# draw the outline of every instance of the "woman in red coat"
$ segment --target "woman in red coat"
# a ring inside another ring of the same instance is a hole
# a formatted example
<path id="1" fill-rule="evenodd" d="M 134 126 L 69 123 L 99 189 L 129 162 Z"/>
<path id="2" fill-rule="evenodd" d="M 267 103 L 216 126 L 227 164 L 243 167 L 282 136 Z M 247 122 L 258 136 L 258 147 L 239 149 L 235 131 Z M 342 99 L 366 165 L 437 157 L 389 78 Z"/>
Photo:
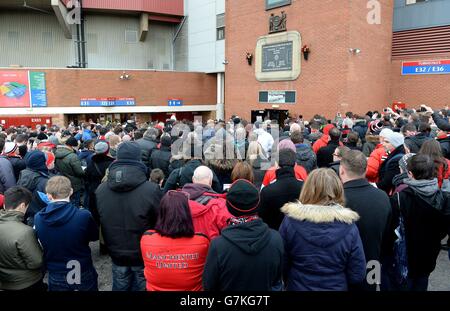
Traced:
<path id="1" fill-rule="evenodd" d="M 187 193 L 179 191 L 170 191 L 161 199 L 159 214 L 155 229 L 145 232 L 141 240 L 141 250 L 145 266 L 144 273 L 147 282 L 146 287 L 148 291 L 198 291 L 202 290 L 202 278 L 203 270 L 209 246 L 209 239 L 203 234 L 195 233 L 189 206 Z"/>

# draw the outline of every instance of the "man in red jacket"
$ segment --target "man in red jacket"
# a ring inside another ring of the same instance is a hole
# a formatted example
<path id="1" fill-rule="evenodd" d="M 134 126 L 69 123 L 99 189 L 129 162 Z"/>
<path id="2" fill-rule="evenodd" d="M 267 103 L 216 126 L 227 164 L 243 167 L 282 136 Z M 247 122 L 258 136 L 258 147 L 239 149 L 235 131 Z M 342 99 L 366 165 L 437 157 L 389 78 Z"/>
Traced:
<path id="1" fill-rule="evenodd" d="M 189 205 L 192 216 L 195 232 L 202 233 L 212 239 L 220 235 L 222 229 L 227 226 L 227 221 L 231 216 L 226 206 L 225 195 L 219 194 L 213 191 L 211 187 L 213 178 L 213 172 L 207 166 L 200 166 L 195 169 L 192 179 L 192 183 L 186 184 L 181 190 L 189 194 Z"/>

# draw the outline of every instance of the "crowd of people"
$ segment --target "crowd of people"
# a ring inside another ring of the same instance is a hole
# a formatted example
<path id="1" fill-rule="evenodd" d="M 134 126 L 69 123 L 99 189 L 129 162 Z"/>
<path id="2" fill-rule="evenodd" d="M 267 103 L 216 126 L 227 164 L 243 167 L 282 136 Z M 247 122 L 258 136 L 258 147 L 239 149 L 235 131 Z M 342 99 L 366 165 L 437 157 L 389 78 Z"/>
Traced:
<path id="1" fill-rule="evenodd" d="M 97 124 L 91 121 L 62 128 L 51 126 L 1 128 L 0 139 L 0 243 L 0 290 L 53 291 L 98 291 L 98 274 L 93 264 L 90 243 L 99 241 L 101 254 L 112 257 L 112 291 L 225 291 L 394 290 L 426 291 L 440 251 L 449 247 L 444 242 L 450 230 L 450 110 L 434 111 L 424 105 L 419 109 L 386 109 L 359 115 L 349 112 L 329 120 L 319 114 L 307 121 L 301 116 L 288 119 L 280 125 L 270 120 L 258 120 L 252 124 L 234 115 L 228 122 L 209 120 L 205 123 L 171 119 L 160 122 L 113 124 Z M 372 280 L 368 275 L 374 261 L 382 267 Z"/>

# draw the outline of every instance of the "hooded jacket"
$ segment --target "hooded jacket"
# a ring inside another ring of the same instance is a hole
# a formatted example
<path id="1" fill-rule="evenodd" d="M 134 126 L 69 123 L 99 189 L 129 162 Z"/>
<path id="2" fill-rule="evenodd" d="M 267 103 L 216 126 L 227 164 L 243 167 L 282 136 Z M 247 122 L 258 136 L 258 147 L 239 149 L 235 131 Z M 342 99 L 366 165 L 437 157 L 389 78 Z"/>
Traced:
<path id="1" fill-rule="evenodd" d="M 7 290 L 19 290 L 27 288 L 36 283 L 43 278 L 42 266 L 43 264 L 43 254 L 36 237 L 34 230 L 29 226 L 23 224 L 24 214 L 13 210 L 0 210 L 0 280 L 0 289 Z"/>
<path id="2" fill-rule="evenodd" d="M 148 181 L 146 169 L 142 162 L 123 161 L 119 160 L 110 165 L 107 182 L 101 184 L 95 193 L 96 195 L 97 209 L 99 214 L 102 231 L 106 246 L 112 259 L 113 263 L 119 266 L 142 266 L 143 264 L 140 248 L 140 240 L 143 233 L 148 230 L 154 227 L 159 208 L 159 203 L 162 196 L 159 186 Z"/>
<path id="3" fill-rule="evenodd" d="M 72 187 L 74 193 L 84 189 L 84 179 L 85 173 L 82 168 L 81 163 L 77 155 L 72 150 L 65 146 L 58 146 L 55 155 L 55 166 L 58 171 L 64 176 L 68 178 L 71 182 Z"/>
<path id="4" fill-rule="evenodd" d="M 260 218 L 250 222 L 237 225 L 231 225 L 223 230 L 221 236 L 215 239 L 211 242 L 203 274 L 203 288 L 207 291 L 268 291 L 281 280 L 282 271 L 283 249 L 283 244 L 280 236 L 278 232 L 270 229 Z"/>
<path id="5" fill-rule="evenodd" d="M 297 164 L 305 168 L 308 174 L 314 169 L 317 167 L 317 162 L 316 155 L 308 144 L 297 144 L 295 145 L 296 149 L 296 159 Z"/>
<path id="6" fill-rule="evenodd" d="M 356 212 L 338 205 L 329 206 L 305 205 L 298 202 L 286 204 L 281 210 L 286 214 L 280 228 L 280 233 L 283 239 L 285 249 L 284 274 L 287 290 L 294 291 L 310 291 L 327 290 L 344 291 L 348 289 L 349 284 L 359 284 L 364 280 L 366 273 L 366 263 L 363 248 L 358 229 L 355 223 L 359 218 Z"/>
<path id="7" fill-rule="evenodd" d="M 226 204 L 225 195 L 215 193 L 209 186 L 200 184 L 190 184 L 186 184 L 181 190 L 189 194 L 189 205 L 194 226 L 195 232 L 201 233 L 207 236 L 211 240 L 216 237 L 219 236 L 223 228 L 227 227 L 227 220 L 232 216 L 228 211 Z"/>
<path id="8" fill-rule="evenodd" d="M 32 226 L 35 214 L 47 205 L 47 204 L 40 199 L 38 192 L 45 193 L 45 189 L 48 181 L 50 177 L 49 172 L 46 165 L 45 166 L 46 160 L 44 153 L 37 151 L 33 151 L 28 153 L 26 157 L 27 168 L 21 172 L 18 180 L 17 185 L 24 187 L 29 190 L 32 194 L 32 200 L 28 209 L 25 216 L 25 219 L 28 224 Z"/>
<path id="9" fill-rule="evenodd" d="M 397 228 L 399 221 L 399 210 L 404 220 L 406 245 L 408 261 L 408 276 L 412 278 L 429 276 L 434 270 L 436 265 L 436 261 L 441 249 L 441 240 L 445 237 L 448 232 L 449 225 L 448 220 L 440 211 L 448 208 L 448 200 L 444 194 L 439 189 L 437 179 L 429 180 L 421 180 L 405 179 L 404 182 L 408 187 L 392 197 L 391 202 L 394 216 L 392 229 Z"/>
<path id="10" fill-rule="evenodd" d="M 379 136 L 377 135 L 369 134 L 365 136 L 365 142 L 363 145 L 363 151 L 362 149 L 363 154 L 367 157 L 369 157 L 375 149 L 381 145 L 379 141 Z"/>
<path id="11" fill-rule="evenodd" d="M 284 215 L 281 211 L 282 206 L 287 203 L 296 201 L 299 197 L 304 182 L 296 179 L 293 167 L 285 167 L 283 168 L 279 168 L 276 172 L 276 181 L 273 183 L 265 187 L 261 190 L 260 201 L 259 215 L 268 226 L 274 230 L 278 230 L 282 222 Z"/>
<path id="12" fill-rule="evenodd" d="M 335 126 L 331 124 L 327 124 L 324 128 L 323 130 L 323 134 L 313 145 L 313 150 L 317 155 L 317 153 L 322 147 L 326 147 L 328 145 L 329 137 L 329 133 L 330 129 L 334 128 Z"/>
<path id="13" fill-rule="evenodd" d="M 18 180 L 20 173 L 20 172 L 26 168 L 26 165 L 25 160 L 18 156 L 9 156 L 6 158 L 10 161 L 13 168 L 15 179 Z"/>
<path id="14" fill-rule="evenodd" d="M 97 226 L 88 210 L 78 208 L 69 202 L 58 201 L 52 203 L 36 214 L 34 222 L 36 234 L 43 248 L 46 268 L 51 273 L 66 273 L 71 270 L 67 267 L 67 263 L 72 260 L 76 260 L 80 263 L 82 272 L 86 272 L 94 269 L 91 256 L 91 250 L 89 246 L 89 242 L 98 240 L 99 235 Z"/>

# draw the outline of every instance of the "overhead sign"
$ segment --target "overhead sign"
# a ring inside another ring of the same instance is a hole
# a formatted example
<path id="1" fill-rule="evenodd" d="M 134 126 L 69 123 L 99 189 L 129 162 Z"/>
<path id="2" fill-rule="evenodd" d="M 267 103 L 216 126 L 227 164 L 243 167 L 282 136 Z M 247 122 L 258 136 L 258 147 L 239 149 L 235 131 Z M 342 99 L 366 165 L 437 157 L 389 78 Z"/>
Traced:
<path id="1" fill-rule="evenodd" d="M 168 106 L 181 106 L 183 105 L 183 101 L 180 99 L 169 99 L 168 102 Z"/>
<path id="2" fill-rule="evenodd" d="M 105 98 L 81 98 L 80 102 L 80 106 L 83 107 L 113 107 L 122 106 L 120 107 L 127 106 L 135 106 L 135 99 L 133 98 L 123 98 L 107 97 Z"/>
<path id="3" fill-rule="evenodd" d="M 402 65 L 402 75 L 420 75 L 443 74 L 450 74 L 450 60 L 431 60 L 427 61 L 403 62 Z"/>

